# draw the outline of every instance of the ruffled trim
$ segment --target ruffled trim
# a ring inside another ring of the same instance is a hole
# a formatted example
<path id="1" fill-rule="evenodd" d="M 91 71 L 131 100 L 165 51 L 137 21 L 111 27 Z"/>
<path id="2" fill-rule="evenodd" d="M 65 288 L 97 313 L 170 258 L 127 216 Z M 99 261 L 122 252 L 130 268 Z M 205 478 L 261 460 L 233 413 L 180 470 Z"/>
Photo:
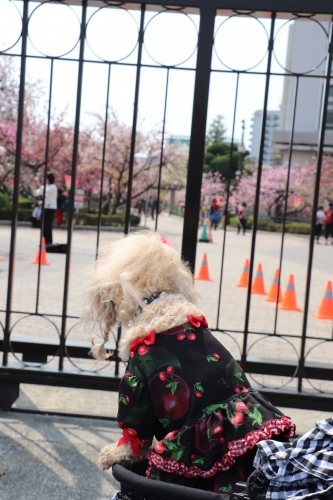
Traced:
<path id="1" fill-rule="evenodd" d="M 209 469 L 204 471 L 195 466 L 188 467 L 183 463 L 170 458 L 165 459 L 153 452 L 148 452 L 147 457 L 150 461 L 145 475 L 149 478 L 151 477 L 151 468 L 154 467 L 168 473 L 173 473 L 178 476 L 182 476 L 190 478 L 202 477 L 203 478 L 210 478 L 221 472 L 227 472 L 235 463 L 235 458 L 242 456 L 252 449 L 259 441 L 271 439 L 274 435 L 278 435 L 283 432 L 289 431 L 285 437 L 287 438 L 295 436 L 296 425 L 292 423 L 290 417 L 283 416 L 279 419 L 272 419 L 267 421 L 264 428 L 249 432 L 245 437 L 232 441 L 228 445 L 229 451 L 223 454 L 221 460 L 217 462 Z"/>

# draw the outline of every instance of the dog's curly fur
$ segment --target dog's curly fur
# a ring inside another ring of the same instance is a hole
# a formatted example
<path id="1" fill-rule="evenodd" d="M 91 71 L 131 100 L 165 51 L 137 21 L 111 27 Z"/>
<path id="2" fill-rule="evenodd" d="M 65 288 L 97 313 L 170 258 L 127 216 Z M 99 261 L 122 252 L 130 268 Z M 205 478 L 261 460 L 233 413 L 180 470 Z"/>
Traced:
<path id="1" fill-rule="evenodd" d="M 123 331 L 119 347 L 119 355 L 123 361 L 128 361 L 131 343 L 154 329 L 157 334 L 186 322 L 188 313 L 197 316 L 202 314 L 196 305 L 199 294 L 195 291 L 192 274 L 187 264 L 182 262 L 178 253 L 159 233 L 133 233 L 110 245 L 100 254 L 87 289 L 84 303 L 83 318 L 87 329 L 92 332 L 97 324 L 102 334 L 104 343 L 96 346 L 92 340 L 92 354 L 97 359 L 107 359 L 110 355 L 105 349 L 104 345 L 108 340 L 111 327 L 120 323 Z M 119 446 L 115 443 L 102 449 L 98 464 L 104 471 L 117 462 L 133 460 L 132 451 L 128 443 Z M 148 305 L 143 300 L 154 292 L 162 292 L 159 298 Z M 142 450 L 143 456 L 149 450 Z"/>

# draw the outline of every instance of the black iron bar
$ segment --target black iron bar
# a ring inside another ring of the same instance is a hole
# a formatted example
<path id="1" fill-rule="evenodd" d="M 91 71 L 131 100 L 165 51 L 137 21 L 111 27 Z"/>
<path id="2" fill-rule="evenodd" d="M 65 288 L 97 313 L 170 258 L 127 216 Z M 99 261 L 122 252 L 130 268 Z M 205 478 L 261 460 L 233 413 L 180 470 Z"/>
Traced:
<path id="1" fill-rule="evenodd" d="M 189 263 L 192 273 L 195 269 L 196 251 L 198 232 L 201 198 L 201 190 L 205 148 L 205 139 L 209 94 L 211 61 L 212 57 L 212 49 L 214 37 L 215 10 L 210 1 L 202 5 L 199 33 L 198 38 L 197 61 L 194 92 L 189 157 L 187 177 L 186 196 L 186 200 L 183 229 L 182 246 L 182 257 Z"/>
<path id="2" fill-rule="evenodd" d="M 290 180 L 291 164 L 293 151 L 293 147 L 295 124 L 296 118 L 297 102 L 299 82 L 298 76 L 296 80 L 294 102 L 292 123 L 292 127 L 290 135 L 290 139 L 288 157 L 288 164 L 286 186 L 286 193 L 285 198 L 283 219 L 282 228 L 281 242 L 279 262 L 278 290 L 280 289 L 282 267 L 282 263 L 284 247 L 285 231 L 286 220 L 288 203 L 289 191 Z M 277 326 L 278 310 L 278 306 L 279 292 L 278 292 L 275 307 L 274 329 L 273 331 L 275 336 Z"/>
<path id="3" fill-rule="evenodd" d="M 304 373 L 305 351 L 307 329 L 308 313 L 310 294 L 311 280 L 313 259 L 316 219 L 316 214 L 318 205 L 320 185 L 321 172 L 323 156 L 323 150 L 325 139 L 327 112 L 332 66 L 333 44 L 333 17 L 332 17 L 329 34 L 329 48 L 327 56 L 324 89 L 321 111 L 319 135 L 317 154 L 317 167 L 314 192 L 311 229 L 309 244 L 308 265 L 307 270 L 305 291 L 304 310 L 302 330 L 302 335 L 299 364 L 298 387 L 298 391 L 302 392 L 302 384 Z"/>
<path id="4" fill-rule="evenodd" d="M 265 88 L 263 111 L 261 134 L 257 173 L 257 182 L 255 199 L 254 210 L 252 235 L 249 274 L 249 280 L 247 294 L 247 298 L 245 316 L 243 348 L 241 363 L 244 369 L 246 364 L 246 357 L 248 334 L 250 316 L 251 294 L 251 288 L 253 272 L 254 258 L 255 254 L 256 236 L 258 221 L 260 198 L 260 191 L 264 149 L 265 134 L 268 100 L 269 94 L 270 72 L 273 48 L 274 33 L 276 14 L 274 11 L 271 16 L 271 25 L 269 42 L 268 47 L 267 74 Z"/>
<path id="5" fill-rule="evenodd" d="M 44 178 L 43 182 L 44 188 L 42 198 L 42 215 L 39 245 L 38 273 L 37 278 L 36 304 L 35 305 L 35 314 L 38 314 L 39 298 L 40 287 L 41 269 L 42 247 L 42 240 L 44 232 L 45 216 L 45 207 L 46 187 L 46 183 L 48 164 L 49 153 L 50 131 L 51 110 L 52 100 L 53 71 L 54 67 L 54 62 L 52 58 L 51 61 L 50 73 L 49 94 L 48 108 L 47 121 L 47 131 L 46 138 L 45 159 Z"/>
<path id="6" fill-rule="evenodd" d="M 106 148 L 108 125 L 109 102 L 110 84 L 111 68 L 111 64 L 109 64 L 108 67 L 107 93 L 106 98 L 105 120 L 104 127 L 103 151 L 102 154 L 102 164 L 100 193 L 99 202 L 98 225 L 97 230 L 96 253 L 96 260 L 98 256 L 100 233 L 101 224 L 102 206 L 103 188 L 105 165 L 105 160 Z"/>
<path id="7" fill-rule="evenodd" d="M 15 165 L 14 170 L 14 186 L 12 204 L 12 217 L 11 226 L 10 249 L 8 274 L 7 293 L 5 323 L 3 347 L 3 360 L 2 364 L 6 366 L 8 361 L 8 357 L 10 338 L 10 330 L 11 312 L 13 287 L 15 260 L 16 240 L 18 205 L 21 161 L 22 145 L 22 137 L 24 118 L 24 99 L 25 89 L 26 67 L 27 37 L 28 13 L 28 2 L 26 1 L 23 6 L 22 31 L 20 77 L 19 95 L 16 140 Z"/>
<path id="8" fill-rule="evenodd" d="M 115 376 L 118 376 L 119 374 L 119 369 L 120 361 L 118 351 L 121 334 L 122 329 L 120 325 L 119 325 L 117 329 L 117 333 L 116 348 L 116 354 L 115 359 L 116 357 L 115 364 Z"/>
<path id="9" fill-rule="evenodd" d="M 164 106 L 163 121 L 161 141 L 160 163 L 159 168 L 158 183 L 158 187 L 157 200 L 155 216 L 156 216 L 155 223 L 155 231 L 157 231 L 158 223 L 158 218 L 160 202 L 160 196 L 161 182 L 163 158 L 164 147 L 165 125 L 166 119 L 167 103 L 168 97 L 169 75 L 169 69 L 167 69 L 166 81 L 165 94 Z"/>
<path id="10" fill-rule="evenodd" d="M 218 305 L 216 324 L 216 326 L 218 329 L 220 312 L 222 291 L 222 284 L 224 267 L 225 249 L 226 241 L 227 225 L 227 221 L 229 209 L 230 187 L 232 165 L 234 138 L 236 118 L 237 108 L 238 95 L 239 81 L 239 74 L 237 74 L 235 94 L 234 105 L 234 109 L 232 131 L 230 150 L 229 167 L 228 172 L 227 193 L 226 202 L 224 212 L 225 210 L 225 221 L 223 230 L 224 230 L 222 246 L 222 250 L 221 265 L 219 286 Z M 223 214 L 222 219 L 223 221 Z"/>
<path id="11" fill-rule="evenodd" d="M 71 189 L 69 195 L 67 242 L 64 288 L 63 300 L 62 317 L 59 352 L 59 370 L 62 370 L 65 356 L 66 326 L 68 299 L 70 272 L 70 267 L 71 249 L 73 229 L 73 222 L 74 206 L 76 182 L 76 174 L 78 155 L 80 123 L 82 92 L 83 68 L 84 64 L 83 59 L 84 53 L 86 24 L 87 6 L 87 0 L 82 0 L 82 14 L 80 40 L 80 51 L 78 67 L 78 79 L 77 86 L 76 107 L 74 133 L 71 178 Z"/>
<path id="12" fill-rule="evenodd" d="M 139 99 L 139 94 L 141 71 L 141 63 L 143 42 L 144 32 L 145 4 L 142 4 L 141 9 L 141 13 L 139 33 L 139 41 L 138 48 L 137 65 L 135 89 L 135 93 L 131 139 L 131 145 L 129 163 L 129 169 L 127 187 L 127 196 L 125 220 L 124 233 L 125 235 L 129 233 L 130 229 L 130 222 L 132 195 L 132 187 L 135 155 L 136 135 L 138 111 Z"/>

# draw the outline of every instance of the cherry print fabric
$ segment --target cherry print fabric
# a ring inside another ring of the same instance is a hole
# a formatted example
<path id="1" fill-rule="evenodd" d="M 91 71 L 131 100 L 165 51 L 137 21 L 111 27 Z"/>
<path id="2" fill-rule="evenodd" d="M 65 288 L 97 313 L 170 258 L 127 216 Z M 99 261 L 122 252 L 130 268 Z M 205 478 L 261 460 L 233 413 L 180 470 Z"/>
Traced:
<path id="1" fill-rule="evenodd" d="M 148 456 L 147 477 L 189 485 L 221 493 L 230 493 L 236 481 L 245 481 L 253 470 L 252 464 L 255 444 L 261 440 L 275 438 L 284 440 L 295 433 L 295 425 L 258 392 L 252 389 L 245 374 L 231 355 L 211 333 L 204 317 L 189 316 L 188 323 L 157 334 L 151 332 L 146 336 L 149 342 L 133 342 L 127 370 L 120 383 L 118 422 L 123 431 L 122 443 L 129 442 L 134 453 L 133 445 L 144 447 L 156 436 L 158 442 Z"/>

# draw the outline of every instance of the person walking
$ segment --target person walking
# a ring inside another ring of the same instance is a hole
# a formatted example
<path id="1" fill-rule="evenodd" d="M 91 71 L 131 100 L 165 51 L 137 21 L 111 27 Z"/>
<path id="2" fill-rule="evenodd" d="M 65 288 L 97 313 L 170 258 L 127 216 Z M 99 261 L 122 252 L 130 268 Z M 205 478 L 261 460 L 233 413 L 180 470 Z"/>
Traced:
<path id="1" fill-rule="evenodd" d="M 333 246 L 333 203 L 329 203 L 329 210 L 326 212 L 325 217 L 325 235 L 326 245 L 328 242 L 328 238 L 331 237 L 331 243 Z"/>
<path id="2" fill-rule="evenodd" d="M 238 225 L 237 230 L 238 228 L 237 234 L 239 234 L 242 228 L 243 231 L 243 235 L 245 235 L 246 229 L 246 224 L 247 220 L 245 216 L 245 209 L 247 205 L 244 201 L 239 207 L 238 210 Z"/>
<path id="3" fill-rule="evenodd" d="M 58 192 L 57 187 L 55 184 L 55 179 L 53 173 L 48 173 L 46 177 L 46 186 L 42 185 L 38 186 L 39 182 L 38 177 L 35 177 L 33 182 L 34 192 L 34 196 L 43 196 L 45 188 L 44 222 L 44 226 L 43 235 L 45 238 L 46 244 L 52 244 L 52 225 L 55 211 L 57 208 L 57 194 Z"/>
<path id="4" fill-rule="evenodd" d="M 219 221 L 219 206 L 216 202 L 216 199 L 214 199 L 213 198 L 212 203 L 210 210 L 210 218 L 212 226 L 212 228 L 216 230 L 217 229 L 217 225 Z"/>
<path id="5" fill-rule="evenodd" d="M 58 229 L 60 229 L 63 223 L 63 214 L 66 198 L 63 194 L 63 193 L 62 189 L 58 189 L 57 203 L 56 216 L 56 224 Z"/>
<path id="6" fill-rule="evenodd" d="M 319 243 L 319 240 L 321 235 L 322 227 L 324 223 L 325 218 L 325 214 L 323 208 L 323 206 L 319 206 L 317 211 L 316 214 L 316 222 L 315 235 L 317 243 Z"/>

